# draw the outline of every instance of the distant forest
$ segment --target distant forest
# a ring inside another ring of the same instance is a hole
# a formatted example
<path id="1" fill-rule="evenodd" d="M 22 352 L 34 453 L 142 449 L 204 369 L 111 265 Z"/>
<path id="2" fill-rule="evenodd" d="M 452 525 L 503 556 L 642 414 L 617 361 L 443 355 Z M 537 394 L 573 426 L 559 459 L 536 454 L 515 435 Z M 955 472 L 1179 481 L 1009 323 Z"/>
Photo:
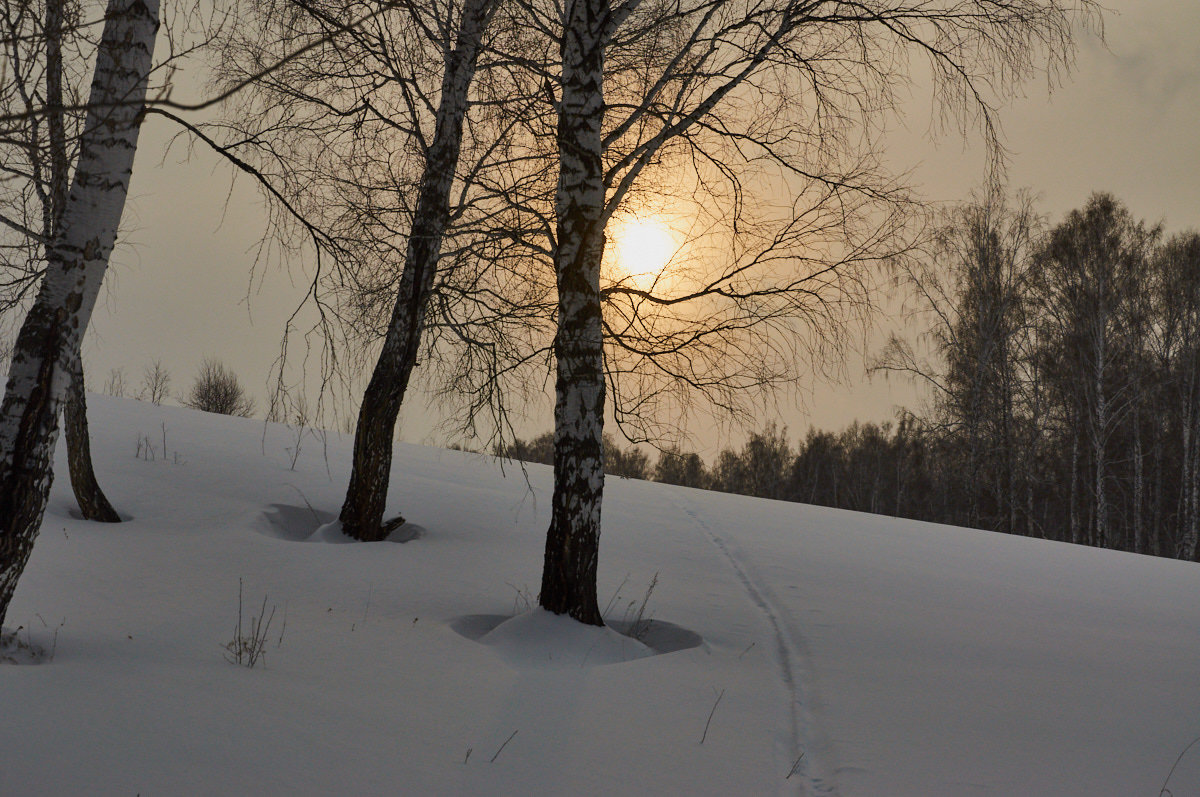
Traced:
<path id="1" fill-rule="evenodd" d="M 1165 235 L 1161 228 L 1138 220 L 1115 198 L 1099 193 L 1052 228 L 1034 210 L 1029 196 L 991 193 L 941 214 L 932 244 L 896 263 L 895 277 L 924 333 L 915 342 L 896 337 L 873 365 L 874 371 L 908 375 L 927 384 L 932 398 L 921 411 L 905 410 L 893 424 L 856 423 L 838 432 L 810 430 L 802 440 L 789 441 L 786 429 L 769 422 L 739 449 L 725 449 L 710 466 L 697 454 L 674 448 L 663 450 L 652 465 L 647 454 L 606 437 L 605 470 L 612 475 L 930 521 L 1196 561 L 1200 511 L 1200 233 Z M 496 452 L 520 460 L 551 464 L 554 440 L 549 433 Z"/>

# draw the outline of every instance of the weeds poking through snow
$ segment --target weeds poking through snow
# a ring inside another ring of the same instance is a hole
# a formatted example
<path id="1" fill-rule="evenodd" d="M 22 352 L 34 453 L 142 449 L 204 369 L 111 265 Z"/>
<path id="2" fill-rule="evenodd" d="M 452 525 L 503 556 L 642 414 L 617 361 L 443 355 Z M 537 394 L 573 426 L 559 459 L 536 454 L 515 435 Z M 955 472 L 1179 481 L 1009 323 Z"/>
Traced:
<path id="1" fill-rule="evenodd" d="M 65 624 L 65 618 L 54 628 L 49 650 L 42 645 L 34 642 L 29 628 L 18 626 L 15 630 L 0 632 L 0 663 L 15 664 L 36 664 L 53 662 L 57 645 L 58 632 Z M 34 614 L 46 629 L 51 627 L 40 614 Z M 23 640 L 21 637 L 21 631 L 25 632 Z"/>
<path id="2" fill-rule="evenodd" d="M 1190 749 L 1198 743 L 1200 743 L 1200 736 L 1190 742 L 1182 751 L 1179 755 L 1168 773 L 1159 793 L 1159 797 L 1166 795 L 1169 797 L 1173 797 L 1173 793 L 1166 787 L 1170 779 L 1178 765 Z"/>
<path id="3" fill-rule="evenodd" d="M 723 696 L 725 690 L 723 688 L 718 695 L 708 716 L 700 742 L 701 745 L 704 744 L 712 719 L 719 704 Z"/>
<path id="4" fill-rule="evenodd" d="M 640 641 L 644 638 L 652 623 L 652 618 L 646 615 L 647 606 L 657 584 L 659 573 L 656 571 L 649 584 L 641 602 L 638 607 L 628 631 L 628 635 L 634 639 Z"/>
<path id="5" fill-rule="evenodd" d="M 267 595 L 265 595 L 258 616 L 248 616 L 248 625 L 243 624 L 243 581 L 239 577 L 238 617 L 234 637 L 225 647 L 225 659 L 231 663 L 252 668 L 265 659 L 265 648 L 270 625 L 277 608 L 273 604 L 268 615 L 267 610 Z M 277 647 L 283 642 L 281 633 Z"/>
<path id="6" fill-rule="evenodd" d="M 288 602 L 285 600 L 285 606 L 284 615 L 282 620 L 282 624 L 276 646 L 277 649 L 281 647 L 286 627 L 288 612 Z"/>
<path id="7" fill-rule="evenodd" d="M 150 462 L 156 461 L 160 456 L 149 434 L 139 434 L 136 447 L 135 457 Z M 170 461 L 176 465 L 181 464 L 177 451 L 171 452 L 172 456 L 168 457 L 167 440 L 167 431 L 164 421 L 161 425 L 161 460 Z"/>
<path id="8" fill-rule="evenodd" d="M 532 611 L 533 607 L 533 601 L 527 586 L 521 589 L 509 582 L 505 584 L 515 591 L 512 616 L 515 617 L 519 614 L 523 614 Z"/>
<path id="9" fill-rule="evenodd" d="M 28 634 L 27 629 L 20 625 L 16 630 L 0 632 L 0 663 L 13 664 L 35 664 L 47 660 L 46 653 L 42 647 L 33 643 Z M 20 633 L 23 629 L 27 631 L 25 640 L 20 639 Z"/>
<path id="10" fill-rule="evenodd" d="M 640 602 L 633 600 L 629 602 L 618 622 L 623 634 L 638 641 L 643 641 L 653 622 L 652 615 L 647 614 L 648 603 L 656 587 L 659 575 L 657 571 L 649 583 L 645 593 Z M 609 609 L 618 601 L 620 590 L 625 587 L 629 580 L 627 575 L 605 607 L 603 614 L 608 622 L 613 622 L 613 618 L 609 614 Z"/>
<path id="11" fill-rule="evenodd" d="M 630 577 L 628 573 L 626 575 L 615 591 L 603 610 L 602 615 L 608 617 L 613 605 L 619 597 L 621 590 L 628 584 Z"/>
<path id="12" fill-rule="evenodd" d="M 494 763 L 497 759 L 502 751 L 517 734 L 520 729 L 517 729 L 504 741 L 490 760 L 489 763 Z"/>

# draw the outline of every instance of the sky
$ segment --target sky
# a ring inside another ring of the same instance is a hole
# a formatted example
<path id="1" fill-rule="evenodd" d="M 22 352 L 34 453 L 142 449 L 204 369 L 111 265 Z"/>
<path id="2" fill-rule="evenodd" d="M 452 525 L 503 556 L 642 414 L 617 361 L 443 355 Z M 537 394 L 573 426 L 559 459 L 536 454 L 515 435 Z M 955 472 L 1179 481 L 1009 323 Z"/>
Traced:
<path id="1" fill-rule="evenodd" d="M 171 129 L 155 118 L 144 129 L 122 239 L 84 348 L 91 389 L 100 390 L 112 369 L 122 369 L 126 383 L 135 389 L 143 367 L 157 359 L 172 372 L 172 393 L 184 393 L 204 356 L 219 358 L 234 370 L 263 406 L 267 393 L 267 375 L 277 356 L 286 320 L 304 295 L 304 263 L 252 273 L 261 229 L 261 201 L 247 181 L 233 181 L 228 169 L 211 156 L 177 143 L 166 152 Z M 1044 80 L 1023 86 L 1020 96 L 999 110 L 1010 187 L 1027 187 L 1040 197 L 1037 208 L 1055 222 L 1095 191 L 1108 191 L 1126 203 L 1134 215 L 1176 231 L 1200 226 L 1200 158 L 1195 131 L 1200 128 L 1200 9 L 1194 0 L 1107 0 L 1103 39 L 1080 30 L 1075 69 L 1053 88 Z M 930 202 L 953 202 L 965 198 L 985 177 L 986 155 L 977 132 L 932 134 L 928 88 L 915 83 L 903 118 L 886 138 L 887 157 L 895 169 L 911 170 L 911 184 Z M 780 399 L 777 418 L 798 436 L 810 426 L 837 429 L 857 420 L 883 421 L 892 418 L 899 406 L 916 408 L 922 397 L 905 381 L 866 378 L 860 354 L 848 360 L 842 384 L 808 383 Z M 413 442 L 441 443 L 444 438 L 432 429 L 438 413 L 417 396 L 402 413 L 400 438 Z M 710 457 L 719 447 L 744 438 L 745 430 L 707 425 L 693 430 L 693 446 Z M 896 313 L 882 313 L 863 347 L 867 359 L 903 321 Z M 523 427 L 530 434 L 552 428 L 549 403 Z"/>

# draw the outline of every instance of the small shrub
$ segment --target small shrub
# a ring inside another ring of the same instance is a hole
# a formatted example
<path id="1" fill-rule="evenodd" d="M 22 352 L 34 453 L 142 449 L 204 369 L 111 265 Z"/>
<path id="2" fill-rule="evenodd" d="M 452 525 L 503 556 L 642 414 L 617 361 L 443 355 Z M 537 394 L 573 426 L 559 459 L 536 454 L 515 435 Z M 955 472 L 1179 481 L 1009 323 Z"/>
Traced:
<path id="1" fill-rule="evenodd" d="M 246 394 L 236 375 L 218 360 L 207 358 L 202 362 L 200 370 L 189 393 L 179 400 L 186 407 L 219 414 L 243 417 L 250 417 L 255 407 L 254 399 Z"/>

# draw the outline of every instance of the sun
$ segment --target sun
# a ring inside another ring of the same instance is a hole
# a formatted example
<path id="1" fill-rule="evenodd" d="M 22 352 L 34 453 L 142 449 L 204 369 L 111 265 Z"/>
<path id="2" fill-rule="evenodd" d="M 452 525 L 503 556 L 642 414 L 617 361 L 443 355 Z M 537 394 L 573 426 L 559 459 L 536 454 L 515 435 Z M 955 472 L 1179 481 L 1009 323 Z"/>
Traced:
<path id="1" fill-rule="evenodd" d="M 658 220 L 630 218 L 615 222 L 611 232 L 615 252 L 613 271 L 617 280 L 631 280 L 637 287 L 645 289 L 653 285 L 659 276 L 677 254 L 680 244 L 671 228 Z"/>

